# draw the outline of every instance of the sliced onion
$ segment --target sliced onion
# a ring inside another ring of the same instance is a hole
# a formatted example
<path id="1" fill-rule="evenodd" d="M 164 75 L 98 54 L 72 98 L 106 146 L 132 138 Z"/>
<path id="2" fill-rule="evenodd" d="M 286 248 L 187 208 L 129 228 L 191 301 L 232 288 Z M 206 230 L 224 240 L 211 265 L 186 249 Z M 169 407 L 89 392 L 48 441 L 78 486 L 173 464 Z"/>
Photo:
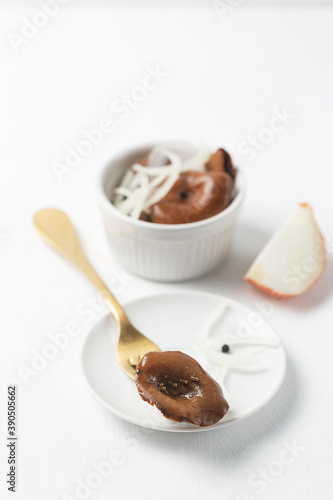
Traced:
<path id="1" fill-rule="evenodd" d="M 133 174 L 132 170 L 127 170 L 124 175 L 121 181 L 120 186 L 123 187 L 129 187 L 133 178 L 134 174 Z"/>
<path id="2" fill-rule="evenodd" d="M 208 359 L 219 366 L 222 366 L 236 368 L 246 366 L 250 366 L 257 365 L 261 361 L 261 357 L 257 356 L 262 350 L 253 350 L 247 354 L 241 355 L 231 355 L 228 353 L 223 353 L 216 350 L 207 345 L 202 344 L 195 342 L 192 347 L 199 351 L 204 353 Z"/>
<path id="3" fill-rule="evenodd" d="M 224 299 L 222 299 L 220 304 L 219 305 L 212 313 L 208 318 L 203 327 L 201 331 L 201 333 L 200 338 L 204 339 L 208 337 L 211 332 L 217 321 L 218 320 L 220 320 L 227 309 L 229 305 L 229 302 Z"/>
<path id="4" fill-rule="evenodd" d="M 268 348 L 275 348 L 280 346 L 280 340 L 274 337 L 258 336 L 251 336 L 246 338 L 242 338 L 232 333 L 226 333 L 220 336 L 209 337 L 216 324 L 222 317 L 228 306 L 228 302 L 223 300 L 215 310 L 211 313 L 203 327 L 200 337 L 192 346 L 199 351 L 204 353 L 208 359 L 217 365 L 221 368 L 230 369 L 240 369 L 244 367 L 252 367 L 256 370 L 261 370 L 261 358 L 260 354 Z M 226 344 L 233 348 L 238 347 L 244 348 L 240 354 L 224 353 L 220 350 L 222 344 Z"/>
<path id="5" fill-rule="evenodd" d="M 131 212 L 134 208 L 136 204 L 140 199 L 140 189 L 136 189 L 135 191 L 131 193 L 131 196 L 118 205 L 118 209 L 123 213 L 127 214 Z"/>
<path id="6" fill-rule="evenodd" d="M 205 354 L 208 360 L 218 366 L 217 372 L 215 378 L 223 388 L 223 392 L 231 408 L 228 419 L 232 418 L 231 414 L 233 410 L 240 410 L 244 405 L 232 396 L 227 388 L 225 379 L 230 370 L 249 370 L 257 372 L 266 368 L 262 362 L 261 354 L 268 348 L 275 348 L 280 346 L 280 341 L 277 337 L 255 336 L 243 338 L 231 333 L 226 333 L 220 336 L 210 337 L 211 334 L 217 322 L 222 318 L 229 304 L 223 299 L 216 309 L 211 313 L 203 327 L 199 339 L 192 345 L 195 349 Z M 221 348 L 222 344 L 226 344 L 233 348 L 242 347 L 240 354 L 233 354 L 233 352 L 222 353 Z"/>
<path id="7" fill-rule="evenodd" d="M 148 166 L 161 166 L 166 165 L 166 161 L 168 158 L 165 153 L 167 150 L 177 152 L 183 162 L 191 157 L 196 153 L 196 149 L 191 143 L 178 141 L 180 142 L 173 142 L 163 143 L 153 148 L 148 157 Z"/>
<path id="8" fill-rule="evenodd" d="M 156 203 L 158 203 L 170 190 L 173 186 L 177 179 L 178 179 L 180 171 L 179 168 L 175 168 L 173 172 L 169 176 L 163 183 L 160 188 L 157 189 L 153 195 L 149 198 L 144 206 L 145 210 L 149 208 Z"/>
<path id="9" fill-rule="evenodd" d="M 152 194 L 153 190 L 164 182 L 169 175 L 168 173 L 163 173 L 156 176 L 152 181 L 151 180 L 149 185 L 151 194 Z"/>
<path id="10" fill-rule="evenodd" d="M 149 182 L 148 177 L 143 177 L 140 188 L 140 198 L 137 203 L 133 210 L 132 210 L 130 214 L 132 218 L 139 219 L 140 215 L 143 210 L 144 205 L 146 197 L 149 187 Z"/>
<path id="11" fill-rule="evenodd" d="M 157 147 L 159 148 L 154 148 L 151 152 L 148 157 L 148 161 L 147 166 L 150 167 L 154 167 L 167 166 L 168 163 L 167 158 L 165 155 L 165 148 Z"/>
<path id="12" fill-rule="evenodd" d="M 239 337 L 235 337 L 235 341 L 232 343 L 235 345 L 255 345 L 269 347 L 278 347 L 282 344 L 281 343 L 280 339 L 276 337 L 256 336 L 251 336 L 247 338 L 240 341 L 239 342 Z"/>
<path id="13" fill-rule="evenodd" d="M 155 176 L 164 173 L 168 174 L 172 168 L 174 166 L 170 165 L 158 167 L 146 167 L 142 165 L 136 164 L 132 166 L 132 168 L 134 172 L 147 175 L 148 176 Z"/>
<path id="14" fill-rule="evenodd" d="M 122 186 L 119 186 L 113 190 L 113 193 L 117 195 L 121 195 L 125 197 L 127 197 L 131 196 L 132 193 L 131 190 Z"/>
<path id="15" fill-rule="evenodd" d="M 225 367 L 223 366 L 218 369 L 217 373 L 214 378 L 217 380 L 223 389 L 223 394 L 226 399 L 228 402 L 230 408 L 227 415 L 228 416 L 230 417 L 230 414 L 235 410 L 241 410 L 245 405 L 237 399 L 231 394 L 227 388 L 226 379 L 230 369 L 229 367 Z"/>
<path id="16" fill-rule="evenodd" d="M 119 187 L 128 188 L 129 188 L 131 180 L 132 180 L 134 174 L 133 174 L 132 170 L 127 170 L 122 178 L 119 186 L 113 190 L 111 200 L 117 208 L 121 201 L 123 201 L 123 196 L 129 196 L 127 195 L 122 195 L 121 193 L 117 193 L 116 191 Z"/>

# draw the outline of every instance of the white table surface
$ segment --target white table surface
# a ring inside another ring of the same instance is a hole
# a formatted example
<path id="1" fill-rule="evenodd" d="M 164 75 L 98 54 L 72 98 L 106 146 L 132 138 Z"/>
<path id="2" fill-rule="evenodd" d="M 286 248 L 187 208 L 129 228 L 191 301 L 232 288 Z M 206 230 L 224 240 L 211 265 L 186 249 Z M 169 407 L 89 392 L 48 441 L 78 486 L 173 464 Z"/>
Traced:
<path id="1" fill-rule="evenodd" d="M 1 7 L 0 16 L 2 74 L 1 79 L 0 217 L 1 389 L 1 472 L 6 474 L 6 386 L 12 382 L 18 385 L 18 477 L 16 497 L 8 491 L 1 473 L 0 497 L 24 500 L 54 500 L 83 497 L 76 489 L 79 480 L 86 482 L 98 465 L 117 450 L 121 459 L 111 475 L 84 497 L 92 500 L 214 499 L 329 499 L 333 498 L 332 465 L 333 456 L 332 339 L 333 216 L 332 211 L 332 150 L 333 73 L 332 69 L 333 11 L 328 8 L 248 8 L 242 3 L 221 20 L 213 6 L 137 8 L 67 5 L 16 53 L 8 40 L 8 33 L 20 33 L 24 16 L 31 20 L 39 5 L 31 4 Z M 189 435 L 154 432 L 146 436 L 140 428 L 116 418 L 94 400 L 84 384 L 80 367 L 80 350 L 92 323 L 107 310 L 98 311 L 90 323 L 77 313 L 77 308 L 96 294 L 88 282 L 42 242 L 32 226 L 32 214 L 40 208 L 52 206 L 65 210 L 74 220 L 91 261 L 121 301 L 175 288 L 214 291 L 238 300 L 255 310 L 267 297 L 242 280 L 243 275 L 269 236 L 303 200 L 312 204 L 320 227 L 331 244 L 327 270 L 318 285 L 302 297 L 274 304 L 274 313 L 267 319 L 281 337 L 287 353 L 288 367 L 285 382 L 276 397 L 263 409 L 247 420 L 220 430 Z M 221 145 L 228 149 L 247 177 L 248 193 L 228 262 L 216 272 L 192 282 L 175 285 L 158 284 L 132 277 L 119 287 L 118 268 L 107 248 L 94 192 L 98 172 L 113 153 L 132 144 L 167 138 L 204 139 L 212 148 Z M 74 147 L 82 138 L 82 130 L 95 128 L 103 118 L 113 119 L 116 128 L 60 183 L 53 172 L 54 161 L 63 162 L 66 146 Z M 50 332 L 62 331 L 71 320 L 79 325 L 80 333 L 47 367 L 25 384 L 17 371 L 19 365 L 31 366 L 32 350 L 40 351 L 49 340 Z M 156 65 L 169 75 L 123 120 L 111 108 L 112 103 L 141 82 L 147 69 Z M 276 111 L 285 108 L 294 118 L 257 154 L 253 161 L 239 151 L 240 144 L 266 127 Z M 294 443 L 300 451 L 283 452 Z M 264 468 L 267 478 L 255 483 Z"/>

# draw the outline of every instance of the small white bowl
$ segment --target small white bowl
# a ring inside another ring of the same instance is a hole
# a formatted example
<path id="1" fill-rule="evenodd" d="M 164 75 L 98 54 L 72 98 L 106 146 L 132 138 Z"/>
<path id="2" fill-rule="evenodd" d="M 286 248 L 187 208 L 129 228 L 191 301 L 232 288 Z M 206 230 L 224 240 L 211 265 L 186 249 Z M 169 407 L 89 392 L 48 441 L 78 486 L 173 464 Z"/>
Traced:
<path id="1" fill-rule="evenodd" d="M 130 149 L 114 157 L 103 170 L 99 180 L 99 205 L 102 213 L 106 234 L 112 253 L 119 264 L 126 270 L 132 273 L 145 278 L 158 281 L 171 282 L 189 280 L 209 272 L 215 268 L 225 260 L 230 247 L 235 226 L 245 196 L 245 181 L 242 173 L 238 169 L 236 180 L 235 195 L 229 206 L 219 214 L 204 220 L 192 223 L 169 225 L 159 224 L 137 220 L 121 213 L 110 201 L 111 192 L 119 183 L 124 173 L 139 158 L 143 158 L 156 144 Z"/>

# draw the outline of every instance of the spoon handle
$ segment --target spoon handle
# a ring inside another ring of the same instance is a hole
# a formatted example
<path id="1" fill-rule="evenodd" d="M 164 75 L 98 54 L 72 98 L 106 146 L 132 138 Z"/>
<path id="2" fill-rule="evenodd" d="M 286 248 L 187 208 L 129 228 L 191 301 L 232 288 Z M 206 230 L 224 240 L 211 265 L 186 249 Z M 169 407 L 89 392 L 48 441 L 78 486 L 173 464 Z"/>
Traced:
<path id="1" fill-rule="evenodd" d="M 72 223 L 65 213 L 56 209 L 45 209 L 38 212 L 34 215 L 34 222 L 35 226 L 46 242 L 80 269 L 92 283 L 103 297 L 109 306 L 119 325 L 123 326 L 129 323 L 126 313 L 103 281 L 96 272 L 88 260 L 82 248 L 76 231 Z"/>

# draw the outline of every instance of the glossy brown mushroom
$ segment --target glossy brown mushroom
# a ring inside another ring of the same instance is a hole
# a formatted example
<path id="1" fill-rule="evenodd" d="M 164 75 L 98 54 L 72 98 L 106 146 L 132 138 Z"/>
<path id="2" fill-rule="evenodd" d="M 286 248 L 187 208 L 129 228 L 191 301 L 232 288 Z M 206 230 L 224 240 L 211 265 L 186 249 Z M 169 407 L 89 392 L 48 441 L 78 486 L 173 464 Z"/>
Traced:
<path id="1" fill-rule="evenodd" d="M 225 209 L 229 204 L 232 196 L 233 184 L 232 178 L 224 172 L 212 172 L 206 173 L 195 171 L 188 171 L 181 174 L 167 195 L 151 207 L 150 216 L 150 220 L 155 223 L 166 224 L 177 224 L 194 222 L 206 219 L 219 213 Z"/>
<path id="2" fill-rule="evenodd" d="M 230 156 L 224 149 L 218 149 L 210 158 L 205 166 L 206 172 L 193 171 L 189 171 L 181 173 L 178 179 L 168 193 L 157 203 L 151 207 L 149 215 L 143 213 L 140 219 L 161 224 L 177 224 L 195 222 L 209 218 L 223 211 L 231 202 L 236 172 Z"/>
<path id="3" fill-rule="evenodd" d="M 236 169 L 233 164 L 231 157 L 227 151 L 221 148 L 219 148 L 216 152 L 212 154 L 209 160 L 205 165 L 206 171 L 211 172 L 224 172 L 228 174 L 234 180 L 236 176 Z"/>
<path id="4" fill-rule="evenodd" d="M 229 406 L 223 395 L 221 387 L 201 366 L 195 359 L 179 351 L 168 351 L 164 352 L 150 352 L 144 355 L 137 367 L 135 379 L 138 391 L 142 399 L 152 405 L 156 406 L 166 418 L 180 422 L 186 422 L 201 426 L 210 426 L 221 420 L 228 411 Z"/>

